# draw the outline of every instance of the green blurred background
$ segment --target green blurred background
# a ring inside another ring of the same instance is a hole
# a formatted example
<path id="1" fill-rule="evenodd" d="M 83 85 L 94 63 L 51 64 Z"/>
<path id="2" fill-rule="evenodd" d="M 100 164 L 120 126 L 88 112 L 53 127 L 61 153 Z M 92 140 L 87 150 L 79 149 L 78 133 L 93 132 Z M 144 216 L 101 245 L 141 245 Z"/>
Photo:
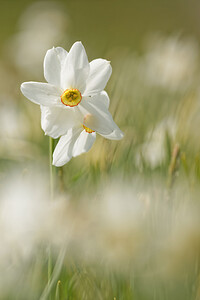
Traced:
<path id="1" fill-rule="evenodd" d="M 63 4 L 63 12 L 70 17 L 71 25 L 67 33 L 71 35 L 71 40 L 81 40 L 89 46 L 102 51 L 102 48 L 118 46 L 130 47 L 137 50 L 142 48 L 143 40 L 146 35 L 155 31 L 163 32 L 169 34 L 177 31 L 187 35 L 191 35 L 199 40 L 200 36 L 199 21 L 199 17 L 200 5 L 198 1 L 192 0 L 176 0 L 172 1 L 156 0 L 148 1 L 124 0 L 126 1 L 112 0 L 107 1 L 103 0 L 86 1 L 88 0 L 71 0 L 66 1 L 56 1 L 57 4 Z M 0 35 L 2 45 L 10 35 L 16 33 L 19 19 L 26 8 L 32 3 L 37 1 L 10 1 L 1 1 L 1 21 L 0 19 L 1 30 Z M 47 6 L 52 1 L 46 1 Z"/>
<path id="2" fill-rule="evenodd" d="M 192 0 L 123 0 L 13 1 L 1 1 L 0 20 L 0 165 L 0 230 L 1 234 L 0 261 L 0 300 L 17 299 L 21 300 L 44 299 L 40 297 L 49 293 L 47 284 L 47 244 L 52 243 L 53 266 L 60 265 L 52 286 L 52 299 L 155 300 L 200 300 L 199 268 L 200 250 L 200 201 L 200 140 L 199 136 L 200 120 L 200 54 L 199 50 L 200 36 L 200 2 Z M 106 88 L 111 100 L 110 110 L 114 119 L 125 135 L 122 141 L 108 141 L 99 136 L 90 152 L 73 159 L 64 168 L 54 168 L 54 187 L 56 198 L 55 203 L 49 203 L 49 166 L 48 149 L 49 141 L 40 127 L 40 108 L 26 99 L 20 92 L 20 84 L 25 81 L 43 81 L 43 59 L 47 50 L 54 46 L 63 46 L 67 51 L 76 40 L 82 41 L 90 60 L 100 57 L 110 60 L 114 70 Z M 68 246 L 66 255 L 62 256 L 62 248 Z"/>

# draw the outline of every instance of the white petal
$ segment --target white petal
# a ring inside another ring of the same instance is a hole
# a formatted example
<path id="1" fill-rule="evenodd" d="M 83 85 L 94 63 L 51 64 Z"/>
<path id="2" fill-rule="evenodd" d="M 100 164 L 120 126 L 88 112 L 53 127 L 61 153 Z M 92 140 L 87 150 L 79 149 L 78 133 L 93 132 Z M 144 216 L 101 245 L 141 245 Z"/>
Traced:
<path id="1" fill-rule="evenodd" d="M 89 133 L 84 130 L 83 130 L 77 139 L 74 145 L 73 152 L 73 157 L 75 157 L 82 154 L 83 153 L 88 152 L 91 148 L 96 138 L 96 134 L 95 132 Z"/>
<path id="2" fill-rule="evenodd" d="M 90 62 L 90 71 L 88 79 L 86 85 L 86 90 L 84 91 L 84 95 L 87 96 L 89 96 L 100 92 L 103 91 L 110 77 L 112 72 L 112 68 L 109 61 L 102 59 L 96 59 Z"/>
<path id="3" fill-rule="evenodd" d="M 57 48 L 52 47 L 54 48 L 48 50 L 45 56 L 44 61 L 44 76 L 47 82 L 56 86 L 60 87 L 61 85 L 60 80 L 61 76 L 61 72 L 62 66 L 63 66 L 68 53 L 67 51 L 60 47 L 55 47 Z"/>
<path id="4" fill-rule="evenodd" d="M 65 135 L 69 129 L 73 127 L 75 123 L 75 118 L 73 109 L 65 109 L 57 107 L 49 107 L 41 106 L 41 126 L 44 131 L 46 135 L 50 136 L 53 138 L 57 138 L 62 135 Z"/>
<path id="5" fill-rule="evenodd" d="M 99 95 L 95 95 L 91 97 L 82 96 L 82 101 L 77 107 L 76 105 L 77 110 L 77 114 L 76 114 L 78 117 L 80 122 L 83 123 L 84 116 L 91 112 L 89 107 L 89 112 L 87 108 L 85 108 L 85 102 L 86 104 L 86 105 L 91 103 L 93 102 L 95 106 L 102 106 L 101 110 L 108 110 L 110 104 L 110 100 L 108 94 L 104 91 L 103 91 L 98 94 Z M 99 103 L 96 103 L 97 102 Z"/>
<path id="6" fill-rule="evenodd" d="M 102 91 L 99 96 L 101 97 L 99 98 L 101 102 L 101 104 L 105 104 L 103 105 L 108 109 L 110 105 L 110 100 L 108 95 L 106 91 Z M 93 98 L 96 102 L 96 96 L 95 98 L 91 97 L 91 101 L 93 101 Z"/>
<path id="7" fill-rule="evenodd" d="M 114 132 L 111 132 L 111 133 L 107 135 L 101 134 L 103 137 L 111 140 L 120 140 L 124 137 L 124 133 L 117 127 L 117 128 L 112 131 Z"/>
<path id="8" fill-rule="evenodd" d="M 108 135 L 112 134 L 115 130 L 119 130 L 118 126 L 117 126 L 113 120 L 112 116 L 108 110 L 105 104 L 105 101 L 103 100 L 105 96 L 105 94 L 100 94 L 92 97 L 83 97 L 82 101 L 79 105 L 78 107 L 84 118 L 84 125 L 100 134 L 108 136 Z"/>
<path id="9" fill-rule="evenodd" d="M 85 89 L 86 83 L 89 73 L 89 64 L 86 52 L 81 42 L 77 42 L 75 43 L 74 43 L 69 52 L 66 59 L 62 70 L 61 79 L 61 85 L 63 89 L 75 88 L 79 90 L 82 94 Z"/>
<path id="10" fill-rule="evenodd" d="M 72 128 L 68 130 L 67 134 L 61 137 L 54 151 L 53 156 L 53 165 L 58 166 L 56 167 L 62 166 L 68 162 L 72 157 L 73 150 L 74 144 L 76 141 L 82 130 L 81 128 Z"/>
<path id="11" fill-rule="evenodd" d="M 21 91 L 25 97 L 26 97 L 34 103 L 41 105 L 47 106 L 60 105 L 60 96 L 63 92 L 58 88 L 52 85 L 47 83 L 33 82 L 23 82 L 21 86 Z"/>

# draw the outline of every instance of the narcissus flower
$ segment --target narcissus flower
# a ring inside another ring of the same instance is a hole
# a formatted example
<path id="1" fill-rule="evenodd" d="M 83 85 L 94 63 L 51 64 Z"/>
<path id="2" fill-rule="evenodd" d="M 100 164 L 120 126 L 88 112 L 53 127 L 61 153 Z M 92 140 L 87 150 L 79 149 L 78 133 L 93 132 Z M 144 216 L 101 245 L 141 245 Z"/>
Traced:
<path id="1" fill-rule="evenodd" d="M 103 135 L 111 135 L 116 130 L 116 126 L 108 109 L 109 99 L 107 94 L 104 89 L 110 77 L 112 70 L 110 63 L 106 60 L 102 59 L 95 59 L 89 63 L 85 50 L 81 42 L 75 42 L 68 53 L 62 47 L 53 48 L 47 51 L 44 61 L 44 77 L 48 83 L 32 82 L 26 82 L 21 85 L 21 91 L 28 99 L 35 103 L 40 105 L 42 114 L 41 121 L 42 128 L 46 134 L 54 138 L 64 135 L 68 136 L 76 124 L 76 114 L 83 117 L 89 114 L 95 117 L 96 122 L 92 122 L 91 127 L 91 131 L 97 131 Z M 104 105 L 106 101 L 108 105 Z"/>
<path id="2" fill-rule="evenodd" d="M 53 156 L 53 164 L 58 167 L 63 165 L 70 161 L 71 158 L 78 156 L 90 150 L 96 138 L 96 132 L 108 139 L 116 140 L 120 140 L 123 136 L 122 132 L 114 122 L 115 121 L 111 121 L 106 125 L 110 124 L 108 129 L 103 122 L 102 124 L 96 114 L 85 114 L 84 118 L 77 120 L 76 125 L 68 130 L 66 135 L 63 135 L 60 139 L 54 151 Z M 101 101 L 101 106 L 106 109 L 109 105 L 108 98 L 106 95 L 102 95 L 98 101 Z M 92 128 L 95 129 L 95 130 L 90 129 Z"/>

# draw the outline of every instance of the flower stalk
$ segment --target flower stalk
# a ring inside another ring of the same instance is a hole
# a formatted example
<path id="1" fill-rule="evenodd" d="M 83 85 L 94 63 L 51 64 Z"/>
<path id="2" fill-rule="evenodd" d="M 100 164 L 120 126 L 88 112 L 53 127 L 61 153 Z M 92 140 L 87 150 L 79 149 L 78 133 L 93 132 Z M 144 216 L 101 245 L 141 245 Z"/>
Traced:
<path id="1" fill-rule="evenodd" d="M 49 169 L 50 175 L 49 180 L 50 178 L 50 201 L 53 201 L 54 197 L 54 187 L 53 168 L 52 161 L 53 149 L 53 145 L 54 143 L 53 138 L 49 137 Z M 51 280 L 52 274 L 52 260 L 51 247 L 49 244 L 48 251 L 48 286 L 50 287 Z M 51 299 L 51 296 L 48 298 Z"/>
<path id="2" fill-rule="evenodd" d="M 53 138 L 49 137 L 49 164 L 50 180 L 50 200 L 53 201 L 54 195 L 54 188 L 53 173 L 53 168 L 52 161 L 54 141 Z"/>

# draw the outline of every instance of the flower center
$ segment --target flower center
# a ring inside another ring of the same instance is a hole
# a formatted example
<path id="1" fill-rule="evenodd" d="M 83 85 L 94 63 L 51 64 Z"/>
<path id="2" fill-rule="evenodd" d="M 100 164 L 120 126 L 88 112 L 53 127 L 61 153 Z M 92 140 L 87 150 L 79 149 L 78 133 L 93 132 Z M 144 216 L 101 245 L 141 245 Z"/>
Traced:
<path id="1" fill-rule="evenodd" d="M 84 125 L 82 125 L 85 130 L 87 133 L 90 133 L 94 132 L 94 131 Z"/>
<path id="2" fill-rule="evenodd" d="M 76 106 L 81 102 L 82 97 L 80 91 L 77 89 L 69 89 L 65 90 L 61 96 L 61 101 L 64 105 L 69 106 L 71 107 Z"/>

